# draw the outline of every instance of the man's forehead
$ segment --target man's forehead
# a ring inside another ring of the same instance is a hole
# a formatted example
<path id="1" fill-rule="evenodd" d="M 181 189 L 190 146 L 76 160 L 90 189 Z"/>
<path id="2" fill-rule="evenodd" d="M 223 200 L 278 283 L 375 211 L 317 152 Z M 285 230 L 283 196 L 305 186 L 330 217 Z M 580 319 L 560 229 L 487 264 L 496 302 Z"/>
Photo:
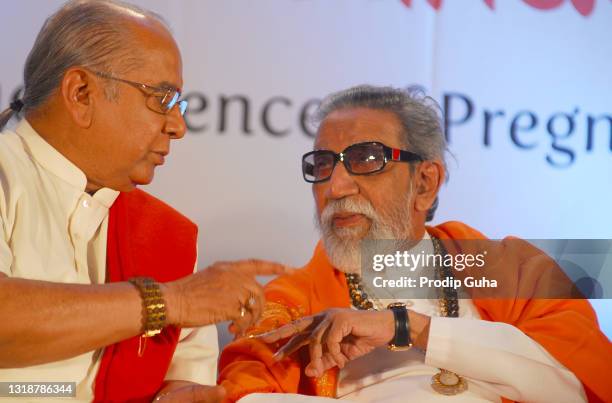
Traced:
<path id="1" fill-rule="evenodd" d="M 165 26 L 158 22 L 149 18 L 150 19 L 131 19 L 127 22 L 130 26 L 133 35 L 135 50 L 142 54 L 143 65 L 139 72 L 143 76 L 152 76 L 148 80 L 150 85 L 162 88 L 182 88 L 182 62 L 180 52 L 174 39 Z"/>
<path id="2" fill-rule="evenodd" d="M 359 107 L 360 108 L 345 108 L 336 110 L 332 112 L 321 122 L 315 142 L 315 149 L 323 149 L 344 148 L 352 144 L 367 141 L 379 141 L 393 147 L 401 147 L 399 135 L 401 131 L 401 124 L 396 114 L 392 111 Z"/>

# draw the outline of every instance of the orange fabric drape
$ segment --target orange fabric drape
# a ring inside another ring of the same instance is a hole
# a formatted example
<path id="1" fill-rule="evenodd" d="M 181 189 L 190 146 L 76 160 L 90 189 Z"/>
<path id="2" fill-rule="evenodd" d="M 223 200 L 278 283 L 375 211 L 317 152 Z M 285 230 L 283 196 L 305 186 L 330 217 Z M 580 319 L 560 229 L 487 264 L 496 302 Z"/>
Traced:
<path id="1" fill-rule="evenodd" d="M 594 311 L 587 300 L 519 300 L 477 299 L 473 301 L 483 320 L 503 322 L 513 325 L 535 340 L 579 378 L 591 402 L 607 401 L 612 402 L 612 384 L 608 379 L 612 371 L 612 346 L 607 338 L 599 329 Z M 219 382 L 228 390 L 227 401 L 232 402 L 247 394 L 258 392 L 285 393 L 295 393 L 324 396 L 335 396 L 337 383 L 337 369 L 328 370 L 324 376 L 315 379 L 307 377 L 303 372 L 308 353 L 302 350 L 281 362 L 275 362 L 271 357 L 281 344 L 269 346 L 255 339 L 242 338 L 228 345 L 221 354 L 219 365 Z M 294 273 L 277 278 L 265 287 L 267 305 L 260 321 L 249 333 L 256 334 L 276 328 L 302 316 L 311 315 L 333 307 L 349 307 L 350 303 L 344 274 L 334 269 L 329 262 L 319 242 L 309 263 Z M 431 235 L 445 241 L 450 253 L 457 252 L 448 247 L 448 242 L 454 240 L 486 239 L 481 233 L 460 222 L 449 222 L 438 226 L 426 228 Z M 527 246 L 512 257 L 518 272 L 522 263 L 531 256 Z M 504 240 L 500 245 L 503 253 Z"/>

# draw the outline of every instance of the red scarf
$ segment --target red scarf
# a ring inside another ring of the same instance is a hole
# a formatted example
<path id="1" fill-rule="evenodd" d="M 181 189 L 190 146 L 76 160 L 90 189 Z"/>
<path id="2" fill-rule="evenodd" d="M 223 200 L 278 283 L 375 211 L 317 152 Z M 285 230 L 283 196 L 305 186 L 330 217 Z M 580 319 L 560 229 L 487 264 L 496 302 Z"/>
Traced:
<path id="1" fill-rule="evenodd" d="M 128 193 L 121 193 L 110 209 L 107 244 L 107 282 L 125 281 L 132 277 L 141 276 L 151 277 L 160 282 L 168 282 L 191 274 L 195 265 L 196 255 L 197 227 L 185 217 L 164 203 L 140 190 L 135 190 Z M 94 387 L 94 402 L 150 402 L 162 385 L 178 342 L 180 329 L 175 327 L 166 327 L 160 335 L 147 339 L 146 348 L 142 357 L 138 357 L 139 335 L 106 347 L 100 364 Z"/>

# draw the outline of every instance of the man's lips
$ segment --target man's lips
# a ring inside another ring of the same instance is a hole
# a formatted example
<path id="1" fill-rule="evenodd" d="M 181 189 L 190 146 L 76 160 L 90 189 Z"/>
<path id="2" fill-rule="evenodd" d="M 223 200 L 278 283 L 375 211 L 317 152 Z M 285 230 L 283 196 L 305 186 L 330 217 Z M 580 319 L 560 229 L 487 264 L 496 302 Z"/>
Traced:
<path id="1" fill-rule="evenodd" d="M 167 153 L 157 152 L 153 152 L 153 157 L 154 161 L 153 161 L 155 165 L 163 165 L 165 162 L 165 155 L 169 154 Z"/>
<path id="2" fill-rule="evenodd" d="M 347 227 L 351 226 L 360 225 L 367 218 L 363 214 L 355 213 L 340 213 L 332 216 L 332 222 L 335 227 Z"/>

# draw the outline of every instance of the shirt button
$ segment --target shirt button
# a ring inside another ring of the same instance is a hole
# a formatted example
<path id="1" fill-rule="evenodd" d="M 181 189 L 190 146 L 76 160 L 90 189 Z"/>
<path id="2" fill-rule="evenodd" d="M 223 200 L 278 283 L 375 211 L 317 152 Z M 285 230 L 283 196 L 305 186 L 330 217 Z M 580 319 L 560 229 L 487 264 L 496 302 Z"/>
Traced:
<path id="1" fill-rule="evenodd" d="M 87 200 L 83 200 L 82 205 L 84 206 L 82 207 L 88 208 L 90 206 L 90 202 Z"/>

